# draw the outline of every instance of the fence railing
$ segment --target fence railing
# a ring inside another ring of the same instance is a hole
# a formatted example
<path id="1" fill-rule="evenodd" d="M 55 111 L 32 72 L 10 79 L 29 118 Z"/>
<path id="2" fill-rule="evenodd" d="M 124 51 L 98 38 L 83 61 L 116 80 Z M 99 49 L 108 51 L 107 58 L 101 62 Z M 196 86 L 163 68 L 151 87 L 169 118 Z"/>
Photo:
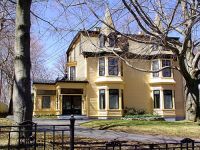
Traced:
<path id="1" fill-rule="evenodd" d="M 73 116 L 69 119 L 70 123 L 65 125 L 39 125 L 33 122 L 29 121 L 24 122 L 16 126 L 0 126 L 0 149 L 32 149 L 44 149 L 42 150 L 49 149 L 62 149 L 62 150 L 66 149 L 75 150 L 73 149 L 84 150 L 136 150 L 134 149 L 141 150 L 160 150 L 164 149 L 175 150 L 189 150 L 200 149 L 200 143 L 188 138 L 186 138 L 177 143 L 178 142 L 172 143 L 165 143 L 143 144 L 130 144 L 126 141 L 122 141 L 114 140 L 107 142 L 91 142 L 75 141 L 74 134 L 75 119 Z"/>
<path id="2" fill-rule="evenodd" d="M 45 149 L 67 149 L 74 150 L 74 131 L 75 119 L 73 116 L 68 120 L 70 120 L 70 124 L 62 125 L 39 125 L 35 123 L 30 121 L 26 121 L 18 125 L 6 126 L 0 126 L 0 149 Z"/>

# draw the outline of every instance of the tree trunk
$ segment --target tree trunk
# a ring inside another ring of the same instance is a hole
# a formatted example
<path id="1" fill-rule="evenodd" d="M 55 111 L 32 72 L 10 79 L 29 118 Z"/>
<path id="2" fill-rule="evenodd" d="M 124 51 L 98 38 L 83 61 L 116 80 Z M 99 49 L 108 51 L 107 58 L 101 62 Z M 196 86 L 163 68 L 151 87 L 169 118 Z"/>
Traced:
<path id="1" fill-rule="evenodd" d="M 15 52 L 14 61 L 14 72 L 15 76 L 14 77 L 13 98 L 13 102 L 14 118 L 15 122 L 19 123 L 24 121 L 27 120 L 32 120 L 32 116 L 33 106 L 31 98 L 31 92 L 30 71 L 31 66 L 30 55 L 30 24 L 31 26 L 30 19 L 30 14 L 31 0 L 17 0 L 16 13 L 16 18 L 15 45 L 15 49 L 14 54 Z"/>
<path id="2" fill-rule="evenodd" d="M 186 112 L 186 120 L 199 121 L 200 119 L 200 110 L 199 95 L 199 91 L 197 81 L 192 81 L 194 82 L 186 83 L 185 93 L 186 99 L 185 105 L 187 106 L 185 106 Z"/>

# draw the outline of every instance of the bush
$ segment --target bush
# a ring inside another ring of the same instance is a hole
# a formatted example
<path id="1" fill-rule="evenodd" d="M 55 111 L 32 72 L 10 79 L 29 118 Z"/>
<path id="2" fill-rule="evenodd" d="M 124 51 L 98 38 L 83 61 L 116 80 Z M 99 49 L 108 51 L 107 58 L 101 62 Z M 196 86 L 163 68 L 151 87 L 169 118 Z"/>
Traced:
<path id="1" fill-rule="evenodd" d="M 134 108 L 130 108 L 126 107 L 124 111 L 124 112 L 125 117 L 127 115 L 144 115 L 145 114 L 145 110 L 141 109 L 138 109 L 138 110 Z"/>

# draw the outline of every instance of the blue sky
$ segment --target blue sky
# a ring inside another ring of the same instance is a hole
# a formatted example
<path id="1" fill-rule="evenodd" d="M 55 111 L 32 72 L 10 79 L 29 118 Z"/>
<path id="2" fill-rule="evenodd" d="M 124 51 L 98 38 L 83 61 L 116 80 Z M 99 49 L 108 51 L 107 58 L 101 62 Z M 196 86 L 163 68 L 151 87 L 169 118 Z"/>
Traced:
<path id="1" fill-rule="evenodd" d="M 55 68 L 54 64 L 57 60 L 58 59 L 64 55 L 71 41 L 78 31 L 78 30 L 91 28 L 96 22 L 97 20 L 91 12 L 84 6 L 69 7 L 69 8 L 65 10 L 59 5 L 55 2 L 54 1 L 51 1 L 47 2 L 43 2 L 35 4 L 32 5 L 32 9 L 37 15 L 50 22 L 53 25 L 49 25 L 49 24 L 34 17 L 32 17 L 32 28 L 31 32 L 33 36 L 37 38 L 37 40 L 43 47 L 43 49 L 41 55 L 45 55 L 44 62 L 48 68 L 52 69 L 51 70 Z M 105 4 L 101 3 L 101 7 L 95 8 L 94 8 L 97 13 L 101 16 L 103 17 L 104 12 L 105 10 L 104 8 Z M 112 9 L 117 6 L 120 0 L 110 0 L 109 3 L 110 8 Z M 77 3 L 71 0 L 69 0 L 66 2 L 71 3 Z M 97 22 L 96 26 L 101 26 L 101 23 Z M 57 29 L 57 30 L 53 27 L 54 25 Z M 57 76 L 56 74 L 53 76 Z"/>
<path id="2" fill-rule="evenodd" d="M 45 55 L 43 62 L 50 70 L 54 70 L 55 66 L 54 65 L 57 60 L 64 55 L 71 41 L 78 31 L 82 29 L 90 29 L 95 23 L 95 26 L 101 26 L 101 24 L 93 14 L 89 10 L 86 6 L 83 5 L 74 7 L 69 7 L 65 10 L 66 5 L 63 7 L 52 0 L 33 4 L 32 9 L 37 15 L 50 22 L 52 25 L 40 20 L 33 17 L 32 20 L 32 33 L 38 40 L 43 46 L 43 50 L 41 55 Z M 126 11 L 121 12 L 119 8 L 122 8 L 121 0 L 109 0 L 109 5 L 110 9 L 113 14 L 113 18 L 116 28 L 122 32 L 126 32 L 127 28 L 128 27 L 123 25 L 128 23 L 125 23 L 132 18 L 129 14 L 128 16 Z M 101 1 L 94 1 L 99 3 L 98 7 L 97 5 L 90 5 L 100 17 L 104 18 L 105 6 L 105 2 Z M 132 33 L 136 33 L 139 31 L 137 26 L 132 23 L 131 28 Z M 66 0 L 69 5 L 71 3 L 76 5 L 76 1 L 72 0 Z M 58 76 L 58 74 L 54 72 L 54 77 Z M 171 36 L 176 36 L 176 33 L 172 33 Z M 55 25 L 56 29 L 53 27 Z"/>

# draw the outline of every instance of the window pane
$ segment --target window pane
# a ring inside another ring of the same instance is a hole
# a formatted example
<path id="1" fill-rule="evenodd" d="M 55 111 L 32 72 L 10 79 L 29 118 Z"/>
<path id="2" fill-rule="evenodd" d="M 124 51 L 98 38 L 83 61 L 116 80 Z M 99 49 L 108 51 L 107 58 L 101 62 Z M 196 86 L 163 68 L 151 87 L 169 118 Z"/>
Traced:
<path id="1" fill-rule="evenodd" d="M 99 76 L 104 76 L 105 74 L 105 58 L 99 58 Z"/>
<path id="2" fill-rule="evenodd" d="M 71 66 L 70 69 L 70 80 L 75 80 L 76 73 L 75 66 Z"/>
<path id="3" fill-rule="evenodd" d="M 167 68 L 169 69 L 164 69 L 162 72 L 163 77 L 171 77 L 171 69 Z M 162 67 L 171 66 L 171 61 L 169 60 L 162 60 Z"/>
<path id="4" fill-rule="evenodd" d="M 154 108 L 160 108 L 160 91 L 159 90 L 155 90 L 153 91 L 154 99 Z"/>
<path id="5" fill-rule="evenodd" d="M 152 70 L 154 71 L 159 70 L 159 64 L 158 60 L 154 60 L 156 61 L 152 61 Z M 155 73 L 153 73 L 153 77 L 159 77 L 159 72 Z"/>
<path id="6" fill-rule="evenodd" d="M 42 99 L 42 108 L 50 108 L 50 96 L 43 96 Z"/>
<path id="7" fill-rule="evenodd" d="M 119 109 L 119 90 L 117 89 L 110 89 L 109 92 L 109 108 L 112 109 Z"/>
<path id="8" fill-rule="evenodd" d="M 104 89 L 100 89 L 99 92 L 99 109 L 105 109 L 105 90 Z"/>
<path id="9" fill-rule="evenodd" d="M 165 90 L 163 91 L 164 97 L 164 108 L 167 109 L 172 109 L 173 107 L 172 93 L 172 90 Z"/>
<path id="10" fill-rule="evenodd" d="M 109 57 L 108 60 L 108 71 L 109 75 L 118 75 L 118 59 L 116 58 Z"/>

